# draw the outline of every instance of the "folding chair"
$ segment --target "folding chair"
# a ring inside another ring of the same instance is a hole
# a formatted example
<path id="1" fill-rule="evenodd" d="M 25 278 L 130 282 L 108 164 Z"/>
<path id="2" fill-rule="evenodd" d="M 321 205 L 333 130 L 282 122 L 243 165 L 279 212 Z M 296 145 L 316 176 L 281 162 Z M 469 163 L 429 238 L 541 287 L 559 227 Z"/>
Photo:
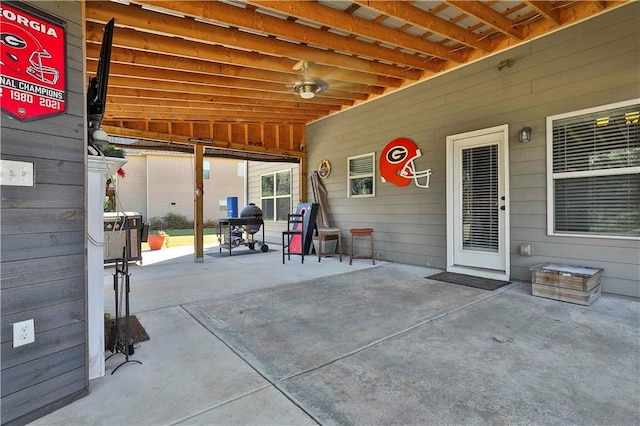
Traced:
<path id="1" fill-rule="evenodd" d="M 287 230 L 282 232 L 283 265 L 285 262 L 285 255 L 287 256 L 289 261 L 291 255 L 300 255 L 303 263 L 304 263 L 304 215 L 299 213 L 288 214 L 287 225 Z"/>

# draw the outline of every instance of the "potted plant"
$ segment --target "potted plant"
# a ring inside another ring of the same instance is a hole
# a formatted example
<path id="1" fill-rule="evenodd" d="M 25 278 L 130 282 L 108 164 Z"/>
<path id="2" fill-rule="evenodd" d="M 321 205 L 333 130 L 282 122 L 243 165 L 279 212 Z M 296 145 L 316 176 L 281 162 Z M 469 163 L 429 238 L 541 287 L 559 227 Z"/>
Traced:
<path id="1" fill-rule="evenodd" d="M 159 230 L 149 230 L 149 233 L 147 237 L 147 242 L 151 250 L 159 250 L 164 246 L 165 242 L 165 237 L 168 237 L 168 235 L 165 231 Z"/>

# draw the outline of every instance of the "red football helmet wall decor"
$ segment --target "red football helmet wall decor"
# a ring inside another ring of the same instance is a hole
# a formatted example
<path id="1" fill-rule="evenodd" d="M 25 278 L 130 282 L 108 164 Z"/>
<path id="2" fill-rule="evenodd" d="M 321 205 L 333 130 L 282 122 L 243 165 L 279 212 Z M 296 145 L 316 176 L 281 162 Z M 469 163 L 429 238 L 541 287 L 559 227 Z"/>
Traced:
<path id="1" fill-rule="evenodd" d="M 380 166 L 381 180 L 384 182 L 389 182 L 401 187 L 408 186 L 413 181 L 417 187 L 428 188 L 431 174 L 431 169 L 416 171 L 414 161 L 422 155 L 420 150 L 414 142 L 407 138 L 396 138 L 387 144 L 381 154 L 380 159 Z"/>

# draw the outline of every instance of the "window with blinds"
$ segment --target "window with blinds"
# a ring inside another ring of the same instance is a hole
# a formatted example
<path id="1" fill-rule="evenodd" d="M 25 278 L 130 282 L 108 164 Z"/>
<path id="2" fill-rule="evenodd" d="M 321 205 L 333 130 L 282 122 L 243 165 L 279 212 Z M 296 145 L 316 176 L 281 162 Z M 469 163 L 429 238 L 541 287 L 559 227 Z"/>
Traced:
<path id="1" fill-rule="evenodd" d="M 549 233 L 638 238 L 640 233 L 640 99 L 547 118 L 548 140 L 548 170 L 550 195 L 549 204 Z"/>
<path id="2" fill-rule="evenodd" d="M 348 158 L 348 195 L 349 198 L 360 197 L 371 197 L 375 196 L 375 152 L 351 157 Z"/>

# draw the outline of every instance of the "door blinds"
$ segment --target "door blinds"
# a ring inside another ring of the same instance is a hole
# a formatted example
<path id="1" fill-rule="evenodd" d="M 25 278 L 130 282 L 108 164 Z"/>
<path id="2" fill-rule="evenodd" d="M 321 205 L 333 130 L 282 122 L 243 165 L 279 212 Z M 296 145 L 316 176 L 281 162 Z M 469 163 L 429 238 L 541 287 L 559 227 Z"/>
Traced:
<path id="1" fill-rule="evenodd" d="M 499 202 L 498 185 L 499 181 L 498 164 L 498 145 L 463 149 L 462 154 L 462 226 L 463 250 L 477 250 L 493 252 L 498 252 L 499 228 L 498 206 Z"/>

